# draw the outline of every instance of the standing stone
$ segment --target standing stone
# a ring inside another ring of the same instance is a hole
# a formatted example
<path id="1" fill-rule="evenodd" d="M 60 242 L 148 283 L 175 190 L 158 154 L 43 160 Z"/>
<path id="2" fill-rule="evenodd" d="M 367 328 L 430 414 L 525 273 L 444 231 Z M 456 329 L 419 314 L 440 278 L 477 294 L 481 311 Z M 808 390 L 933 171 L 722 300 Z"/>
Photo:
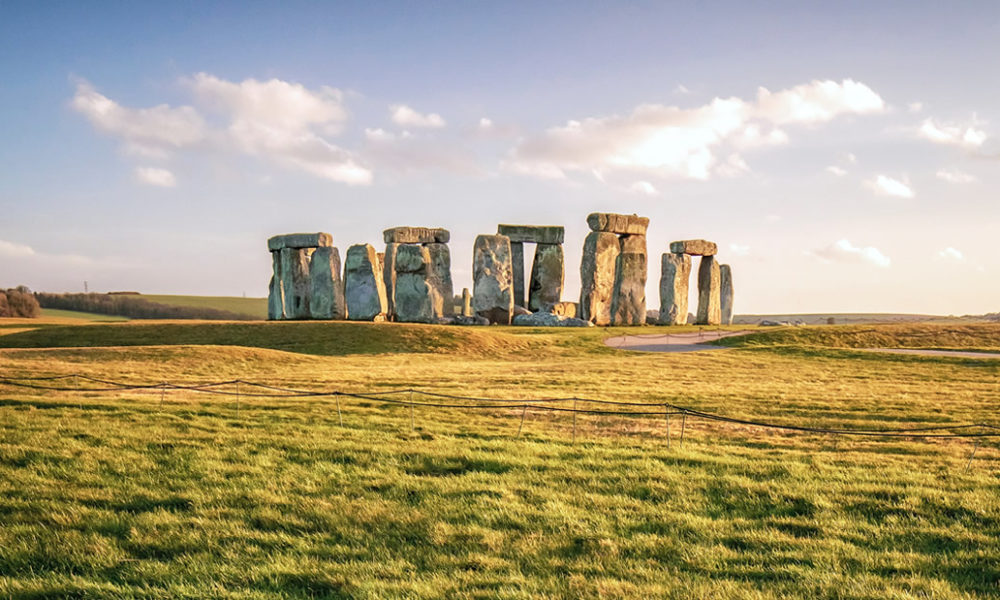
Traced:
<path id="1" fill-rule="evenodd" d="M 475 239 L 473 268 L 474 284 L 472 304 L 476 315 L 488 319 L 491 323 L 510 324 L 514 306 L 512 264 L 511 259 L 511 244 L 508 237 L 501 235 L 480 235 Z"/>
<path id="2" fill-rule="evenodd" d="M 345 259 L 345 273 L 344 280 L 347 315 L 350 320 L 371 321 L 387 312 L 387 300 L 383 277 L 378 267 L 378 254 L 372 245 L 366 244 L 358 244 L 350 247 L 347 251 Z"/>
<path id="3" fill-rule="evenodd" d="M 585 239 L 581 264 L 581 295 L 579 307 L 579 317 L 598 325 L 608 325 L 611 321 L 611 303 L 615 281 L 616 262 L 620 251 L 618 236 L 608 232 L 591 232 Z"/>
<path id="4" fill-rule="evenodd" d="M 420 322 L 429 323 L 436 319 L 433 310 L 435 303 L 440 303 L 440 299 L 434 287 L 426 280 L 431 261 L 430 253 L 426 247 L 414 245 L 402 245 L 397 248 L 395 255 L 395 270 L 394 303 L 397 322 Z"/>
<path id="5" fill-rule="evenodd" d="M 719 264 L 712 254 L 701 258 L 699 268 L 698 280 L 699 300 L 696 324 L 703 325 L 719 325 L 721 321 L 720 274 Z"/>
<path id="6" fill-rule="evenodd" d="M 312 253 L 310 264 L 310 316 L 314 319 L 344 319 L 346 315 L 343 282 L 341 278 L 341 265 L 338 248 L 333 247 L 319 247 Z"/>
<path id="7" fill-rule="evenodd" d="M 725 325 L 731 325 L 733 321 L 733 297 L 734 293 L 731 269 L 730 265 L 723 263 L 720 267 L 720 291 L 721 299 L 720 303 L 721 313 L 721 323 Z"/>
<path id="8" fill-rule="evenodd" d="M 557 303 L 561 301 L 562 291 L 564 280 L 564 258 L 562 244 L 538 244 L 535 253 L 531 273 L 530 291 L 528 308 L 533 312 L 548 311 Z"/>
<path id="9" fill-rule="evenodd" d="M 383 263 L 383 272 L 384 284 L 387 300 L 387 315 L 391 318 L 395 317 L 394 294 L 396 278 L 396 271 L 395 264 L 396 254 L 401 245 L 396 243 L 387 243 Z"/>
<path id="10" fill-rule="evenodd" d="M 280 252 L 272 251 L 272 277 L 269 284 L 268 309 L 268 320 L 279 320 L 284 318 L 284 300 L 283 289 L 281 283 L 281 269 Z"/>
<path id="11" fill-rule="evenodd" d="M 473 317 L 472 304 L 472 297 L 470 292 L 468 288 L 463 288 L 462 295 L 463 306 L 462 311 L 462 317 Z"/>
<path id="12" fill-rule="evenodd" d="M 430 261 L 427 276 L 428 283 L 437 291 L 437 299 L 433 308 L 434 317 L 449 317 L 454 315 L 454 290 L 451 272 L 450 250 L 446 243 L 429 243 L 424 245 L 430 256 Z"/>
<path id="13" fill-rule="evenodd" d="M 621 250 L 616 262 L 616 271 L 611 310 L 611 322 L 615 325 L 644 325 L 646 320 L 646 306 L 645 287 L 647 275 L 646 237 L 642 235 L 625 235 L 620 238 Z"/>
<path id="14" fill-rule="evenodd" d="M 689 283 L 691 268 L 691 257 L 685 254 L 663 253 L 662 260 L 660 287 L 660 306 L 658 322 L 662 325 L 683 325 L 687 323 L 688 313 Z"/>
<path id="15" fill-rule="evenodd" d="M 309 248 L 295 248 L 287 247 L 279 250 L 282 294 L 284 299 L 284 319 L 308 319 L 310 315 L 310 295 L 311 291 L 310 276 L 310 256 L 313 250 Z"/>
<path id="16" fill-rule="evenodd" d="M 513 287 L 513 297 L 515 306 L 526 306 L 525 299 L 524 256 L 524 247 L 522 242 L 511 242 L 511 252 Z"/>

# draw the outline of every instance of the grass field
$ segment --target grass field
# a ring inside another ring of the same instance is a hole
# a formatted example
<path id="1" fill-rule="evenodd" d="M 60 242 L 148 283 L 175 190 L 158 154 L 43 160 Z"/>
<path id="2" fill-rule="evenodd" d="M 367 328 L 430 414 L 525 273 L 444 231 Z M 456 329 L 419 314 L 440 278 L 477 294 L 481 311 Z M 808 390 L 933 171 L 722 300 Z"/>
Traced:
<path id="1" fill-rule="evenodd" d="M 156 295 L 142 294 L 140 297 L 149 301 L 162 304 L 199 308 L 207 308 L 244 314 L 261 319 L 267 319 L 267 298 L 226 297 L 206 296 Z"/>
<path id="2" fill-rule="evenodd" d="M 683 448 L 676 417 L 668 449 L 665 418 L 578 414 L 574 443 L 572 415 L 527 411 L 519 439 L 520 409 L 429 409 L 341 398 L 342 427 L 334 398 L 280 399 L 222 396 L 156 391 L 58 393 L 0 386 L 0 597 L 213 598 L 408 597 L 559 598 L 974 598 L 1000 595 L 1000 454 L 994 440 L 985 440 L 966 471 L 974 441 L 830 437 L 687 419 Z M 122 324 L 54 325 L 0 335 L 0 376 L 82 374 L 135 382 L 249 380 L 307 388 L 356 392 L 411 387 L 457 394 L 511 398 L 565 396 L 676 404 L 735 417 L 824 427 L 877 428 L 984 421 L 995 424 L 1000 394 L 1000 361 L 875 355 L 858 347 L 1000 348 L 1000 325 L 909 325 L 780 329 L 726 341 L 733 349 L 697 354 L 640 354 L 607 349 L 600 339 L 629 331 L 443 327 L 392 324 L 131 322 Z"/>

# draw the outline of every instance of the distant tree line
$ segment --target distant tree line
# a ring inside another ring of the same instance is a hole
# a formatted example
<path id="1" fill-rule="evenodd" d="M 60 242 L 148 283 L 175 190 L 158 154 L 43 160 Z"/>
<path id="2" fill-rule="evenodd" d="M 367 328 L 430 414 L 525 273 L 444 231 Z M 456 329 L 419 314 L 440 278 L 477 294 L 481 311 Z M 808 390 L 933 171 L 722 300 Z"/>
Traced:
<path id="1" fill-rule="evenodd" d="M 23 286 L 20 286 L 16 288 L 0 291 L 0 317 L 11 317 L 34 318 L 40 316 L 40 305 L 29 289 Z"/>
<path id="2" fill-rule="evenodd" d="M 178 306 L 153 302 L 136 295 L 126 294 L 80 293 L 63 294 L 47 293 L 34 293 L 38 304 L 44 308 L 67 310 L 126 317 L 137 319 L 193 319 L 216 320 L 255 320 L 251 315 L 211 308 Z"/>

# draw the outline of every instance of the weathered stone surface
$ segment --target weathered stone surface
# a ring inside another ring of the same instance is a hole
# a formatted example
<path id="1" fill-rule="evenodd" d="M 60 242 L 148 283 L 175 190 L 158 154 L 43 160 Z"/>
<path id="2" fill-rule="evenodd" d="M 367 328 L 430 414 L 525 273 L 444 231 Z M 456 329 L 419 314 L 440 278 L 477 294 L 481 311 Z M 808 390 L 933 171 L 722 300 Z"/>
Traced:
<path id="1" fill-rule="evenodd" d="M 466 317 L 473 317 L 472 306 L 472 297 L 470 292 L 468 288 L 463 288 L 462 295 L 462 311 L 461 316 Z"/>
<path id="2" fill-rule="evenodd" d="M 286 234 L 274 236 L 268 239 L 268 249 L 271 251 L 279 251 L 288 248 L 296 248 L 294 249 L 306 248 L 327 247 L 332 246 L 332 236 L 328 233 L 319 232 L 315 233 L 302 233 Z"/>
<path id="3" fill-rule="evenodd" d="M 734 293 L 731 269 L 730 265 L 723 263 L 720 267 L 720 301 L 721 323 L 730 326 L 733 322 L 733 301 Z"/>
<path id="4" fill-rule="evenodd" d="M 646 316 L 646 325 L 656 325 L 660 324 L 659 317 L 659 309 L 647 309 Z"/>
<path id="5" fill-rule="evenodd" d="M 594 325 L 591 322 L 576 318 L 558 315 L 547 312 L 538 312 L 525 315 L 519 315 L 514 317 L 512 324 L 520 326 L 555 327 L 589 327 Z"/>
<path id="6" fill-rule="evenodd" d="M 371 321 L 387 312 L 387 300 L 383 276 L 379 269 L 378 254 L 373 246 L 366 244 L 359 244 L 351 246 L 346 252 L 344 284 L 348 320 Z"/>
<path id="7" fill-rule="evenodd" d="M 282 293 L 284 300 L 283 314 L 285 319 L 310 319 L 310 298 L 311 288 L 309 272 L 312 249 L 304 248 L 285 248 L 279 251 L 280 259 L 281 281 Z"/>
<path id="8" fill-rule="evenodd" d="M 718 247 L 716 243 L 700 239 L 686 240 L 671 242 L 670 249 L 671 253 L 704 256 L 711 256 L 717 254 Z"/>
<path id="9" fill-rule="evenodd" d="M 428 266 L 427 281 L 437 291 L 437 296 L 433 310 L 436 317 L 451 317 L 454 313 L 454 288 L 451 273 L 451 264 L 449 245 L 442 243 L 425 244 L 430 256 L 430 262 Z"/>
<path id="10" fill-rule="evenodd" d="M 517 242 L 511 242 L 511 256 L 512 268 L 513 290 L 513 298 L 515 306 L 519 306 L 526 307 L 525 295 L 524 256 L 524 250 L 523 243 Z"/>
<path id="11" fill-rule="evenodd" d="M 410 244 L 447 243 L 450 241 L 450 233 L 447 229 L 437 228 L 413 227 L 397 227 L 384 230 L 383 234 L 385 243 Z"/>
<path id="12" fill-rule="evenodd" d="M 475 241 L 473 267 L 474 284 L 473 295 L 473 307 L 476 315 L 486 318 L 492 323 L 510 324 L 514 305 L 513 292 L 513 281 L 511 257 L 511 245 L 508 237 L 500 235 L 478 235 Z"/>
<path id="13" fill-rule="evenodd" d="M 528 308 L 533 311 L 548 311 L 553 305 L 561 300 L 562 291 L 564 280 L 564 258 L 562 244 L 538 244 L 534 256 L 531 273 Z"/>
<path id="14" fill-rule="evenodd" d="M 500 224 L 498 227 L 498 234 L 508 236 L 512 243 L 520 243 L 524 242 L 544 244 L 562 244 L 564 241 L 565 229 L 561 226 L 544 226 Z"/>
<path id="15" fill-rule="evenodd" d="M 512 312 L 512 316 L 532 314 L 532 312 L 527 308 L 522 306 L 514 305 Z"/>
<path id="16" fill-rule="evenodd" d="M 456 325 L 473 326 L 482 326 L 489 325 L 490 321 L 484 317 L 463 315 L 452 318 L 452 323 Z"/>
<path id="17" fill-rule="evenodd" d="M 394 295 L 396 276 L 395 262 L 397 250 L 402 245 L 393 243 L 388 243 L 386 247 L 383 260 L 383 281 L 386 293 L 387 303 L 387 316 L 391 319 L 395 318 Z"/>
<path id="18" fill-rule="evenodd" d="M 578 303 L 574 302 L 558 302 L 553 305 L 548 312 L 561 316 L 577 318 Z"/>
<path id="19" fill-rule="evenodd" d="M 402 245 L 397 248 L 395 259 L 396 277 L 394 291 L 394 303 L 396 320 L 402 322 L 420 322 L 427 323 L 434 322 L 440 316 L 434 314 L 434 304 L 440 304 L 441 300 L 436 290 L 426 279 L 431 260 L 427 247 L 412 245 Z"/>
<path id="20" fill-rule="evenodd" d="M 597 325 L 608 325 L 611 321 L 611 303 L 615 281 L 616 262 L 620 251 L 619 239 L 615 234 L 606 232 L 591 232 L 585 239 L 581 264 L 581 295 L 579 307 L 579 317 Z"/>
<path id="21" fill-rule="evenodd" d="M 588 225 L 593 232 L 608 232 L 618 234 L 641 235 L 645 235 L 648 227 L 649 221 L 648 217 L 640 217 L 636 215 L 627 215 L 611 213 L 593 213 L 587 216 Z"/>
<path id="22" fill-rule="evenodd" d="M 338 249 L 334 247 L 319 247 L 312 253 L 310 261 L 310 316 L 314 319 L 344 319 L 346 315 L 346 309 L 343 282 L 341 278 L 341 263 Z"/>
<path id="23" fill-rule="evenodd" d="M 696 323 L 700 325 L 721 325 L 720 271 L 719 264 L 715 257 L 710 255 L 701 257 L 698 276 L 698 284 L 699 298 Z"/>
<path id="24" fill-rule="evenodd" d="M 269 283 L 268 310 L 268 320 L 279 320 L 284 318 L 284 300 L 283 291 L 281 283 L 281 265 L 279 252 L 271 252 L 272 258 L 272 277 Z"/>
<path id="25" fill-rule="evenodd" d="M 664 253 L 662 257 L 660 287 L 660 304 L 658 322 L 663 325 L 683 325 L 687 323 L 688 312 L 689 284 L 691 268 L 691 257 L 684 254 Z"/>
<path id="26" fill-rule="evenodd" d="M 621 250 L 616 263 L 616 273 L 611 310 L 611 321 L 613 325 L 641 325 L 645 323 L 646 311 L 646 301 L 645 290 L 647 271 L 646 239 L 644 235 L 629 235 L 621 237 Z"/>

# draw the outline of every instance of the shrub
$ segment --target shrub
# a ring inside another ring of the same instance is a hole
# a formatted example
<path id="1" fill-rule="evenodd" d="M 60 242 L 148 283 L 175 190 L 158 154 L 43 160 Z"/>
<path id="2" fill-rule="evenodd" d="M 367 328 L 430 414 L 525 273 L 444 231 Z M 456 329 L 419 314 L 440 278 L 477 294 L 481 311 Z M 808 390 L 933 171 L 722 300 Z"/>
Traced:
<path id="1" fill-rule="evenodd" d="M 40 305 L 36 299 L 27 288 L 22 285 L 17 288 L 0 292 L 0 317 L 11 317 L 34 318 L 40 316 Z"/>

